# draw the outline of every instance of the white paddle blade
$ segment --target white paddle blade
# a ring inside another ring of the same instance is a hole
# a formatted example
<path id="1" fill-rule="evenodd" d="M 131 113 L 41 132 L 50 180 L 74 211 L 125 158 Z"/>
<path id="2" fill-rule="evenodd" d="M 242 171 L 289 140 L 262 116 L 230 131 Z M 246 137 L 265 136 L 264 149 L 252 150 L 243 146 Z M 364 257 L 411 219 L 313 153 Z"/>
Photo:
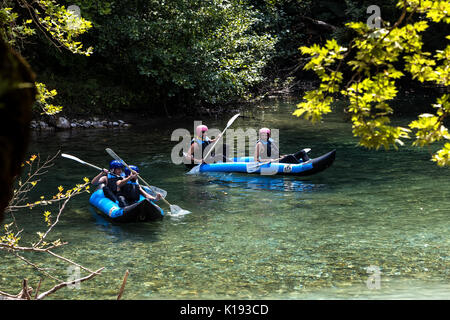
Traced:
<path id="1" fill-rule="evenodd" d="M 191 213 L 190 211 L 186 210 L 183 209 L 176 205 L 170 205 L 170 215 L 177 215 L 175 216 L 183 215 Z"/>
<path id="2" fill-rule="evenodd" d="M 102 171 L 102 168 L 99 167 L 86 162 L 74 156 L 67 154 L 62 153 L 61 156 L 78 162 L 84 165 L 86 165 L 94 168 L 98 170 Z"/>
<path id="3" fill-rule="evenodd" d="M 113 158 L 116 160 L 120 161 L 121 162 L 127 167 L 129 166 L 112 150 L 113 149 L 107 148 L 105 149 L 108 154 Z"/>
<path id="4" fill-rule="evenodd" d="M 191 169 L 187 174 L 199 174 L 200 172 L 200 166 L 202 165 L 197 165 Z"/>
<path id="5" fill-rule="evenodd" d="M 62 153 L 61 156 L 67 158 L 81 163 L 85 163 L 85 162 L 78 158 L 74 156 L 68 154 Z"/>
<path id="6" fill-rule="evenodd" d="M 230 119 L 227 124 L 227 127 L 231 126 L 231 124 L 235 121 L 237 117 L 239 117 L 240 114 L 239 113 L 237 114 Z"/>
<path id="7" fill-rule="evenodd" d="M 257 171 L 260 168 L 261 164 L 252 163 L 248 163 L 250 164 L 247 164 L 246 169 L 248 173 L 252 173 Z"/>
<path id="8" fill-rule="evenodd" d="M 151 190 L 153 191 L 152 194 L 154 196 L 156 196 L 156 193 L 160 193 L 164 199 L 165 197 L 166 199 L 167 193 L 168 192 L 164 190 L 154 186 L 151 186 Z"/>

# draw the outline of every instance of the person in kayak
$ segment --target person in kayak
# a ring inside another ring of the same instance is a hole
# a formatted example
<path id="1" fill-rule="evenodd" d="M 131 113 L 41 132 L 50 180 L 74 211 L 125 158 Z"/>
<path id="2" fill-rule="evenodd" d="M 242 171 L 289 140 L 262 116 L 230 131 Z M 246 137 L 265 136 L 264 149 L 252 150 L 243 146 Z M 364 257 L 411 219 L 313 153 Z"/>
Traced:
<path id="1" fill-rule="evenodd" d="M 207 135 L 208 127 L 205 125 L 199 125 L 196 129 L 196 137 L 191 141 L 191 145 L 186 156 L 186 158 L 190 160 L 192 164 L 200 164 L 205 163 L 205 159 L 203 159 L 203 155 L 205 150 L 210 144 L 215 142 L 219 137 L 214 139 L 210 139 Z M 211 152 L 211 156 L 215 158 L 215 160 L 219 159 L 225 161 L 226 161 L 226 146 L 224 143 L 223 154 L 215 156 L 214 151 Z M 200 154 L 199 150 L 201 147 L 201 152 L 202 158 L 200 159 L 195 158 L 195 154 Z"/>
<path id="2" fill-rule="evenodd" d="M 254 154 L 254 158 L 255 162 L 263 162 L 267 161 L 274 160 L 272 155 L 279 154 L 279 150 L 277 146 L 273 140 L 270 136 L 271 132 L 269 128 L 261 128 L 259 131 L 259 139 L 256 144 Z"/>
<path id="3" fill-rule="evenodd" d="M 276 159 L 271 155 L 278 155 L 279 151 L 278 147 L 270 136 L 271 132 L 269 128 L 260 128 L 259 133 L 260 138 L 257 142 L 255 149 L 254 156 L 255 162 L 263 162 L 270 161 Z M 278 163 L 285 163 L 296 164 L 300 163 L 300 159 L 304 162 L 310 160 L 305 149 L 303 149 L 294 154 L 280 156 Z"/>
<path id="4" fill-rule="evenodd" d="M 118 198 L 118 182 L 124 178 L 123 165 L 120 161 L 116 160 L 112 160 L 109 165 L 110 170 L 104 169 L 97 176 L 93 178 L 91 182 L 93 185 L 104 184 L 103 190 L 105 197 L 106 197 L 115 202 L 118 202 L 121 207 L 125 206 L 125 203 Z"/>
<path id="5" fill-rule="evenodd" d="M 128 167 L 132 170 L 130 171 L 126 166 L 124 169 L 125 175 L 126 177 L 117 183 L 119 190 L 118 196 L 121 202 L 125 203 L 126 205 L 130 205 L 135 203 L 139 201 L 141 194 L 147 199 L 157 201 L 161 199 L 162 195 L 158 192 L 155 197 L 147 193 L 138 183 L 137 179 L 139 172 L 139 167 L 132 165 Z"/>

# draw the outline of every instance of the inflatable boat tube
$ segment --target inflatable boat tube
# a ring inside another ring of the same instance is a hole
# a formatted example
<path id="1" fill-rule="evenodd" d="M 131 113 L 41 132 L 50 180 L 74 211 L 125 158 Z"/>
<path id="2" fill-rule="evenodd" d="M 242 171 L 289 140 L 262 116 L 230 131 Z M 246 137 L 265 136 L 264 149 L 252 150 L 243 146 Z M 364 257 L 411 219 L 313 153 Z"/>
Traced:
<path id="1" fill-rule="evenodd" d="M 119 207 L 118 202 L 115 202 L 105 196 L 103 192 L 103 185 L 101 185 L 91 196 L 89 200 L 90 204 L 95 207 L 100 214 L 110 220 L 118 222 L 141 222 L 159 220 L 164 217 L 164 212 L 159 206 L 141 195 L 139 201 L 131 205 L 124 207 Z M 145 186 L 143 186 L 146 192 L 152 194 L 151 190 Z"/>
<path id="2" fill-rule="evenodd" d="M 254 166 L 253 157 L 245 157 L 230 159 L 232 161 L 228 162 L 206 164 L 201 164 L 199 172 L 230 172 L 254 174 L 267 175 L 279 175 L 302 176 L 306 176 L 318 173 L 330 167 L 335 160 L 336 150 L 334 150 L 319 157 L 295 164 L 279 163 L 270 163 L 262 165 L 255 171 L 247 169 L 252 165 Z M 194 165 L 187 164 L 188 168 L 192 168 Z"/>

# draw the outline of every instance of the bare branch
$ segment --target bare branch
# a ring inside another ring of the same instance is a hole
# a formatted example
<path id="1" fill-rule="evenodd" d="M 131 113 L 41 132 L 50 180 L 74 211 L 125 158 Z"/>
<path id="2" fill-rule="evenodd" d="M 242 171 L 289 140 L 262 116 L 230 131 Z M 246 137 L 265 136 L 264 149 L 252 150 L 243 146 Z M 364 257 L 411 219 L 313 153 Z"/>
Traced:
<path id="1" fill-rule="evenodd" d="M 85 277 L 71 281 L 61 283 L 55 286 L 51 289 L 39 295 L 36 299 L 36 300 L 40 300 L 55 292 L 60 289 L 65 287 L 69 285 L 74 285 L 74 284 L 88 280 L 101 273 L 101 271 L 105 268 L 103 267 Z"/>
<path id="2" fill-rule="evenodd" d="M 122 284 L 120 289 L 119 292 L 117 299 L 118 300 L 120 300 L 121 297 L 125 288 L 125 287 L 129 273 L 129 270 L 126 270 Z"/>

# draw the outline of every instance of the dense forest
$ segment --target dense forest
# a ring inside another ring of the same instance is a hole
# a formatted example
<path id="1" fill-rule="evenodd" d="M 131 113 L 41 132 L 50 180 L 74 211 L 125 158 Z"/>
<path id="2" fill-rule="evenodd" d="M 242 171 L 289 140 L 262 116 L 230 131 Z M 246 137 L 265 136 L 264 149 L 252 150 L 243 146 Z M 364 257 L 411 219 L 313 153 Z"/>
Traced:
<path id="1" fill-rule="evenodd" d="M 18 38 L 14 45 L 29 62 L 36 73 L 38 82 L 45 83 L 49 90 L 57 89 L 55 104 L 64 106 L 64 113 L 74 115 L 141 111 L 150 115 L 172 115 L 196 112 L 202 108 L 223 108 L 232 103 L 257 100 L 269 95 L 298 93 L 311 81 L 318 83 L 315 73 L 302 69 L 309 59 L 300 52 L 299 47 L 325 43 L 326 39 L 335 38 L 339 43 L 347 44 L 355 33 L 344 24 L 353 21 L 366 21 L 370 15 L 366 12 L 369 6 L 375 4 L 380 7 L 383 21 L 394 21 L 401 13 L 394 0 L 373 1 L 289 0 L 268 0 L 262 1 L 244 0 L 180 0 L 164 1 L 160 0 L 106 1 L 81 0 L 61 1 L 56 2 L 67 7 L 75 5 L 79 7 L 81 16 L 93 25 L 87 32 L 78 37 L 84 48 L 92 48 L 92 54 L 75 54 L 54 44 L 51 38 L 43 32 L 35 32 L 26 37 Z M 444 29 L 436 25 L 429 28 L 425 33 L 427 50 L 443 49 Z M 16 24 L 31 18 L 22 1 L 2 1 L 3 8 L 9 7 L 18 13 Z M 411 86 L 408 79 L 404 77 L 403 82 Z M 8 22 L 3 14 L 3 26 Z"/>

